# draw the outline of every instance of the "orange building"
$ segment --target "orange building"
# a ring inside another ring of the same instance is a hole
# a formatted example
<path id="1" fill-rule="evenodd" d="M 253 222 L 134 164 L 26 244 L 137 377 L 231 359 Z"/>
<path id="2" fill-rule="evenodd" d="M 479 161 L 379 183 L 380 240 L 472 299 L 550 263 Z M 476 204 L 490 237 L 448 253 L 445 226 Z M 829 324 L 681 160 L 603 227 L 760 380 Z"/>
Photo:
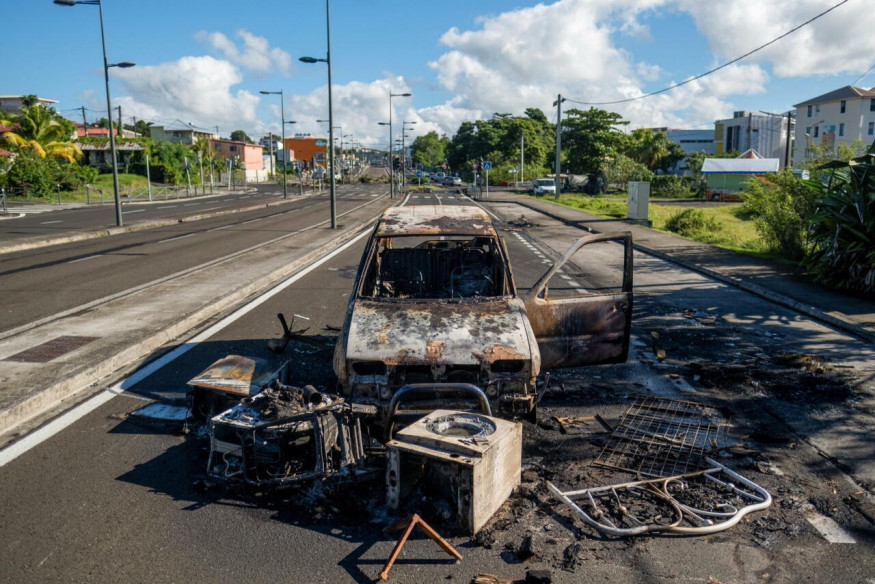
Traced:
<path id="1" fill-rule="evenodd" d="M 297 134 L 293 137 L 285 139 L 285 149 L 291 151 L 295 160 L 304 162 L 304 169 L 312 169 L 315 164 L 325 167 L 327 160 L 327 154 L 328 140 L 323 137 L 314 137 L 308 134 Z"/>

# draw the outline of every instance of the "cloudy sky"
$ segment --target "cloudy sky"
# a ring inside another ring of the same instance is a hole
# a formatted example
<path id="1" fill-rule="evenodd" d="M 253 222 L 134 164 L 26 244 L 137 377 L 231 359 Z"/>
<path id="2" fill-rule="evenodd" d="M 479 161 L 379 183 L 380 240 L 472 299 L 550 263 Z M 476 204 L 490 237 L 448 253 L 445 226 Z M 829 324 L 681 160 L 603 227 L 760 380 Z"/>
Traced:
<path id="1" fill-rule="evenodd" d="M 412 136 L 432 130 L 452 135 L 462 121 L 489 117 L 495 112 L 522 113 L 526 107 L 540 107 L 552 118 L 557 93 L 570 100 L 564 108 L 631 99 L 679 83 L 745 54 L 836 5 L 833 11 L 750 57 L 703 78 L 650 98 L 597 106 L 621 113 L 634 127 L 707 127 L 738 110 L 784 112 L 796 103 L 846 85 L 875 86 L 875 9 L 872 0 L 569 0 L 537 3 L 520 0 L 446 0 L 431 3 L 389 0 L 334 0 L 331 4 L 331 51 L 335 124 L 363 144 L 384 147 L 389 135 L 378 123 L 389 119 L 389 92 L 414 94 L 393 100 L 393 121 L 415 121 Z M 126 123 L 137 117 L 161 124 L 176 120 L 218 130 L 224 137 L 241 128 L 255 138 L 280 129 L 280 97 L 259 94 L 259 90 L 284 91 L 285 119 L 297 121 L 286 132 L 326 133 L 327 125 L 315 120 L 327 118 L 327 72 L 324 63 L 303 64 L 300 56 L 326 57 L 325 5 L 321 2 L 197 0 L 102 0 L 109 62 L 134 61 L 135 68 L 110 70 L 113 106 L 120 105 Z M 48 0 L 0 0 L 6 33 L 0 95 L 34 94 L 59 101 L 57 110 L 79 122 L 83 105 L 89 122 L 106 114 L 97 6 L 61 7 Z"/>

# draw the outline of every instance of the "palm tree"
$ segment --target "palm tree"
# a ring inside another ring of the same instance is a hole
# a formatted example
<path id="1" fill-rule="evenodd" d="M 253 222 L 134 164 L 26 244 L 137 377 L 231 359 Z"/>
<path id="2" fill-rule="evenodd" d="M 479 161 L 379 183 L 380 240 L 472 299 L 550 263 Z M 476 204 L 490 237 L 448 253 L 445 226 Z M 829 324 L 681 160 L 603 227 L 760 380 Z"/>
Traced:
<path id="1" fill-rule="evenodd" d="M 668 154 L 669 141 L 664 132 L 655 132 L 649 129 L 642 128 L 635 130 L 632 134 L 632 140 L 633 144 L 630 153 L 630 157 L 637 162 L 645 165 L 651 170 L 655 170 L 659 165 L 660 160 Z"/>
<path id="2" fill-rule="evenodd" d="M 69 124 L 64 124 L 52 109 L 42 105 L 37 105 L 29 107 L 25 107 L 20 115 L 14 120 L 18 126 L 18 130 L 2 133 L 2 139 L 10 146 L 17 149 L 28 148 L 34 151 L 39 156 L 44 158 L 48 156 L 74 163 L 82 158 L 82 153 L 78 145 L 70 141 L 71 128 Z"/>

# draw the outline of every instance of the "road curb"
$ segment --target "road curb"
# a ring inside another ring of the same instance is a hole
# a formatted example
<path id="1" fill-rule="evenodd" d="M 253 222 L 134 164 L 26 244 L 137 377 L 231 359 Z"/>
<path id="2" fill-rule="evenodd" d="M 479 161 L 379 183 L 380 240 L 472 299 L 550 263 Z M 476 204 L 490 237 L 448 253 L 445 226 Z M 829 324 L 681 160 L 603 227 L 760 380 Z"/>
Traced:
<path id="1" fill-rule="evenodd" d="M 172 325 L 141 339 L 137 343 L 97 363 L 83 365 L 63 380 L 41 390 L 21 402 L 10 407 L 0 413 L 0 436 L 8 437 L 19 426 L 71 400 L 80 401 L 103 389 L 104 381 L 122 376 L 160 357 L 165 352 L 154 353 L 162 346 L 189 333 L 209 320 L 254 296 L 261 294 L 307 266 L 320 257 L 336 249 L 369 229 L 378 218 L 378 214 L 355 227 L 338 234 L 329 242 L 293 261 L 284 267 L 264 275 L 260 278 L 208 305 L 194 311 Z"/>
<path id="2" fill-rule="evenodd" d="M 699 265 L 683 261 L 661 251 L 636 243 L 633 238 L 633 249 L 672 263 L 756 295 L 776 304 L 792 309 L 814 319 L 871 343 L 875 343 L 875 333 L 852 321 L 825 312 L 815 307 L 802 303 L 784 295 L 762 287 Z M 594 233 L 603 233 L 587 225 L 581 225 L 581 221 L 570 220 L 560 215 L 537 207 L 522 201 L 492 201 L 496 202 L 511 202 L 545 215 L 572 227 Z"/>

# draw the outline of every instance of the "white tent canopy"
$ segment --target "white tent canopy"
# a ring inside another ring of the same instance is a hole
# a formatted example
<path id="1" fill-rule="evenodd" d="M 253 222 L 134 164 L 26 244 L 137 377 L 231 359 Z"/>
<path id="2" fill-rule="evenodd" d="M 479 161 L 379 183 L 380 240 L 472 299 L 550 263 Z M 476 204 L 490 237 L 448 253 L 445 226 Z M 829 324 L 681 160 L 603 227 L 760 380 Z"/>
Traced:
<path id="1" fill-rule="evenodd" d="M 779 159 L 775 158 L 706 158 L 700 171 L 704 174 L 753 174 L 776 173 L 779 169 Z"/>

